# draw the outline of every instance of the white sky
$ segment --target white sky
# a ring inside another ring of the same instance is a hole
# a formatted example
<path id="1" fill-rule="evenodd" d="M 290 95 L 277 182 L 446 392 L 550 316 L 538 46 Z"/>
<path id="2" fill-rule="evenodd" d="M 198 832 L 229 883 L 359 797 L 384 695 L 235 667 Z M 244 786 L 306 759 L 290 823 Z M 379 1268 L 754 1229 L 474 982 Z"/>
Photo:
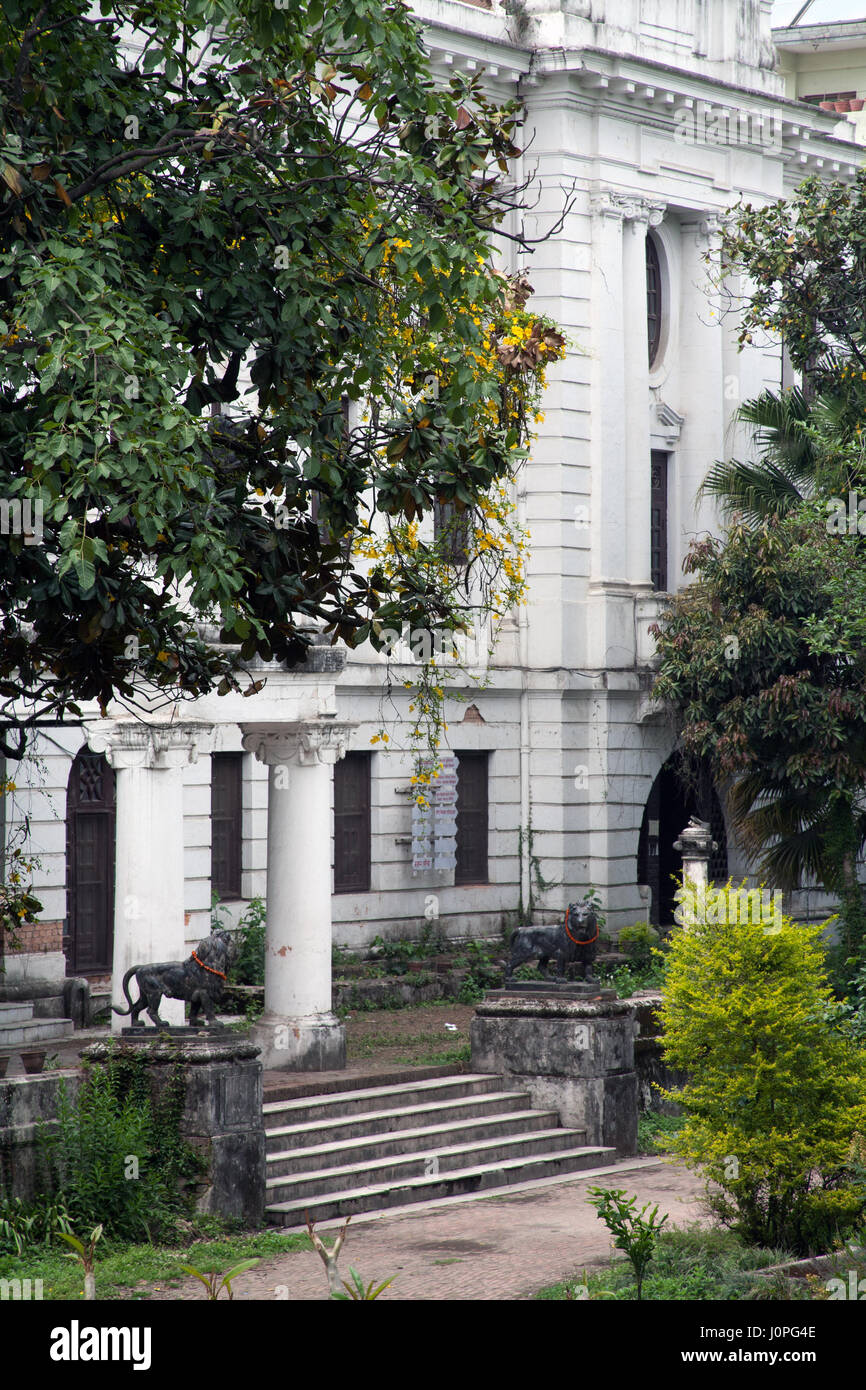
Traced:
<path id="1" fill-rule="evenodd" d="M 814 0 L 799 20 L 799 26 L 849 20 L 866 19 L 866 0 Z M 786 26 L 790 24 L 804 4 L 805 0 L 775 0 L 772 15 L 772 27 Z"/>

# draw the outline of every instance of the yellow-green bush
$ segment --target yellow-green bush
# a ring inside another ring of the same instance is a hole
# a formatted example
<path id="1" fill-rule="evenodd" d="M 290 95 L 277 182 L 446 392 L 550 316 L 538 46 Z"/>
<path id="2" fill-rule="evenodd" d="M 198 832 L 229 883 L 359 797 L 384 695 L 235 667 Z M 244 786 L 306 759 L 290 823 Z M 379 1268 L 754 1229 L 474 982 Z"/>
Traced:
<path id="1" fill-rule="evenodd" d="M 866 1052 L 830 1022 L 833 998 L 826 979 L 820 927 L 799 926 L 786 917 L 772 925 L 740 919 L 743 915 L 733 910 L 711 914 L 727 918 L 724 923 L 698 921 L 673 935 L 661 1016 L 666 1062 L 691 1074 L 686 1086 L 665 1094 L 682 1105 L 687 1121 L 680 1134 L 671 1136 L 671 1147 L 692 1167 L 702 1167 L 710 1183 L 710 1202 L 719 1218 L 751 1242 L 812 1254 L 863 1222 L 866 1200 L 861 1171 L 850 1165 L 852 1138 L 866 1126 Z M 730 883 L 718 896 L 735 894 Z"/>

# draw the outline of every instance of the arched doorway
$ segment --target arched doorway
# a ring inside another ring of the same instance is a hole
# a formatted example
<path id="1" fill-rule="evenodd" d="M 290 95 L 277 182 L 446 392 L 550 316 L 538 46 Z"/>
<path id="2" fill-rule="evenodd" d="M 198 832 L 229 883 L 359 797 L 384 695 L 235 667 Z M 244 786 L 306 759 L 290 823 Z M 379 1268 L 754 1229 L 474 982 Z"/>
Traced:
<path id="1" fill-rule="evenodd" d="M 637 859 L 638 882 L 649 886 L 651 891 L 650 921 L 656 925 L 666 927 L 674 924 L 676 882 L 674 877 L 682 874 L 682 856 L 672 847 L 692 816 L 710 822 L 712 836 L 718 847 L 713 853 L 708 867 L 709 881 L 725 882 L 727 878 L 727 847 L 724 821 L 718 797 L 706 772 L 690 778 L 686 774 L 681 756 L 674 753 L 663 766 L 655 780 L 646 804 L 640 832 Z"/>
<path id="2" fill-rule="evenodd" d="M 66 939 L 67 973 L 77 975 L 99 975 L 111 972 L 113 951 L 115 845 L 115 775 L 105 758 L 85 747 L 76 756 L 71 768 L 67 792 L 67 935 Z"/>

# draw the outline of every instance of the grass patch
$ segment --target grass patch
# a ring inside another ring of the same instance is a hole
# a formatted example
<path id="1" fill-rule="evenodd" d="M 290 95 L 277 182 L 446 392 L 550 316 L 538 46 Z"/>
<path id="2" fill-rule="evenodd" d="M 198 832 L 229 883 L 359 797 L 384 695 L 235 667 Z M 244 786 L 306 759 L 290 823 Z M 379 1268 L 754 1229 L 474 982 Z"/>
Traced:
<path id="1" fill-rule="evenodd" d="M 406 1048 L 411 1050 L 411 1055 L 407 1058 L 394 1058 L 395 1061 L 408 1060 L 408 1064 L 416 1064 L 423 1058 L 434 1058 L 438 1061 L 448 1051 L 448 1061 L 465 1059 L 452 1057 L 453 1048 L 442 1050 L 443 1035 L 441 1030 L 410 1033 L 372 1033 L 347 1040 L 347 1055 L 350 1060 L 371 1058 L 384 1049 Z M 466 1051 L 468 1044 L 461 1044 L 460 1051 Z"/>
<path id="2" fill-rule="evenodd" d="M 287 1235 L 268 1229 L 259 1232 L 193 1240 L 184 1246 L 100 1244 L 95 1270 L 97 1298 L 102 1299 L 147 1299 L 152 1291 L 135 1287 L 142 1283 L 178 1288 L 190 1279 L 180 1271 L 181 1264 L 191 1264 L 205 1273 L 226 1269 L 244 1258 L 267 1258 L 312 1249 L 309 1239 L 305 1234 Z M 20 1256 L 0 1256 L 0 1278 L 42 1278 L 45 1300 L 83 1300 L 83 1282 L 79 1266 L 61 1253 L 26 1251 Z"/>
<path id="3" fill-rule="evenodd" d="M 399 1065 L 416 1066 L 434 1066 L 467 1063 L 471 1060 L 471 1045 L 467 1043 L 455 1048 L 428 1052 L 395 1058 L 395 1063 Z"/>
<path id="4" fill-rule="evenodd" d="M 757 1277 L 753 1271 L 791 1259 L 789 1251 L 749 1248 L 730 1232 L 693 1225 L 664 1231 L 658 1237 L 655 1256 L 644 1279 L 643 1296 L 645 1301 L 745 1301 L 770 1298 L 791 1301 L 809 1300 L 814 1292 L 804 1281 L 781 1278 L 771 1280 Z M 562 1301 L 585 1296 L 581 1290 L 586 1289 L 590 1300 L 633 1301 L 636 1297 L 636 1286 L 632 1267 L 626 1259 L 618 1259 L 605 1267 L 586 1270 L 570 1279 L 541 1289 L 534 1298 L 544 1301 Z"/>
<path id="5" fill-rule="evenodd" d="M 680 1131 L 685 1122 L 685 1116 L 670 1116 L 652 1110 L 638 1117 L 638 1155 L 656 1155 L 670 1152 L 670 1138 Z"/>

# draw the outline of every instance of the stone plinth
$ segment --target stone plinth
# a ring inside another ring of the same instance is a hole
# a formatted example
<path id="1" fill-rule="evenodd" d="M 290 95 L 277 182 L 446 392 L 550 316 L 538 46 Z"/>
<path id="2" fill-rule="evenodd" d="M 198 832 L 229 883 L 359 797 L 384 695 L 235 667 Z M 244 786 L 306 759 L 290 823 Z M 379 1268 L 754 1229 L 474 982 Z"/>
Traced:
<path id="1" fill-rule="evenodd" d="M 61 1086 L 65 1087 L 69 1099 L 74 1102 L 80 1085 L 80 1074 L 73 1070 L 60 1070 L 37 1075 L 0 1079 L 0 1193 L 30 1203 L 46 1192 L 46 1177 L 39 1144 L 40 1131 L 50 1132 L 56 1128 Z"/>
<path id="2" fill-rule="evenodd" d="M 170 1077 L 175 1061 L 182 1064 L 186 1086 L 184 1109 L 180 1124 L 180 1136 L 206 1157 L 205 1189 L 197 1202 L 197 1209 L 239 1219 L 251 1227 L 262 1223 L 265 1197 L 265 1137 L 262 1107 L 262 1067 L 257 1046 L 229 1034 L 197 1032 L 184 1039 L 174 1037 L 151 1041 L 152 1036 L 125 1037 L 121 1049 L 97 1042 L 81 1054 L 95 1065 L 133 1050 L 143 1053 L 151 1070 L 152 1094 L 158 1094 Z"/>
<path id="3" fill-rule="evenodd" d="M 485 999 L 478 1007 L 471 1026 L 471 1066 L 474 1071 L 504 1075 L 530 1092 L 534 1108 L 556 1108 L 565 1127 L 585 1130 L 587 1145 L 614 1146 L 622 1157 L 637 1152 L 637 1081 L 634 1058 L 634 1006 L 621 1001 L 584 1002 L 552 993 L 546 996 L 540 994 Z"/>

